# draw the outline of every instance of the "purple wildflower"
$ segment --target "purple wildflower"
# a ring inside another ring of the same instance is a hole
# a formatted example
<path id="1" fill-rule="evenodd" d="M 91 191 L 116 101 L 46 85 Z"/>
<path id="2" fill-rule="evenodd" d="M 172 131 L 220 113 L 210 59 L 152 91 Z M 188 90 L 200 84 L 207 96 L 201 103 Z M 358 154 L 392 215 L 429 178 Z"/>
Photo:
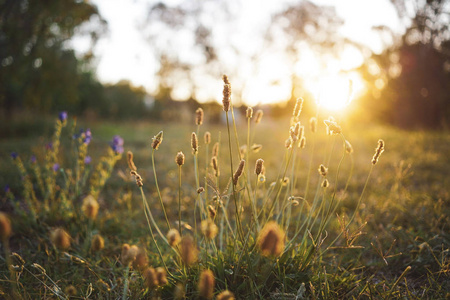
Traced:
<path id="1" fill-rule="evenodd" d="M 60 165 L 57 163 L 55 163 L 52 168 L 54 172 L 56 172 L 60 169 Z"/>
<path id="2" fill-rule="evenodd" d="M 92 160 L 90 156 L 86 156 L 84 160 L 84 162 L 86 165 L 90 164 Z"/>
<path id="3" fill-rule="evenodd" d="M 47 149 L 45 150 L 52 150 L 53 148 L 53 143 L 52 142 L 48 142 L 50 143 L 46 144 L 45 148 Z"/>
<path id="4" fill-rule="evenodd" d="M 37 160 L 35 155 L 31 155 L 30 159 L 31 163 L 35 164 Z"/>
<path id="5" fill-rule="evenodd" d="M 113 140 L 111 143 L 111 147 L 113 151 L 117 154 L 120 154 L 124 152 L 123 143 L 124 145 L 124 140 L 119 135 L 115 135 L 113 138 Z"/>
<path id="6" fill-rule="evenodd" d="M 13 152 L 12 151 L 11 156 L 14 160 L 18 157 L 18 153 L 17 152 Z"/>
<path id="7" fill-rule="evenodd" d="M 10 188 L 9 184 L 6 184 L 4 188 L 5 194 L 9 193 L 10 192 Z"/>
<path id="8" fill-rule="evenodd" d="M 91 143 L 92 135 L 91 130 L 88 128 L 84 133 L 84 138 L 83 140 L 84 144 L 89 145 L 90 141 Z"/>
<path id="9" fill-rule="evenodd" d="M 59 113 L 59 119 L 61 122 L 65 122 L 68 116 L 67 111 L 62 111 L 60 112 Z"/>

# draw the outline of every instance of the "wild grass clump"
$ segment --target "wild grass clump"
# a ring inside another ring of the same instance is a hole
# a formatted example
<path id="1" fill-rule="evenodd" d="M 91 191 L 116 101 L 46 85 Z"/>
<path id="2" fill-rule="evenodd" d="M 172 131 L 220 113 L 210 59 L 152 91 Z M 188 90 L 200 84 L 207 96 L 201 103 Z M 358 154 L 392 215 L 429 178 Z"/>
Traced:
<path id="1" fill-rule="evenodd" d="M 28 160 L 14 152 L 12 157 L 21 177 L 23 189 L 15 198 L 10 191 L 5 198 L 11 209 L 8 214 L 0 213 L 0 233 L 6 268 L 0 272 L 6 282 L 0 289 L 13 299 L 59 298 L 134 299 L 235 299 L 394 298 L 423 295 L 444 297 L 446 285 L 440 284 L 448 275 L 449 263 L 445 231 L 447 222 L 445 200 L 429 197 L 423 202 L 417 201 L 410 212 L 404 208 L 411 196 L 406 184 L 411 171 L 408 163 L 394 163 L 392 172 L 384 172 L 384 140 L 380 140 L 375 150 L 361 151 L 363 142 L 370 141 L 368 148 L 374 149 L 379 133 L 362 139 L 342 125 L 339 117 L 323 119 L 319 111 L 311 118 L 304 116 L 303 107 L 309 105 L 309 100 L 298 99 L 292 108 L 291 120 L 279 121 L 285 128 L 268 130 L 262 110 L 247 107 L 243 124 L 236 124 L 230 79 L 224 76 L 223 105 L 224 127 L 210 127 L 202 109 L 193 110 L 193 127 L 163 131 L 155 127 L 153 140 L 146 136 L 146 149 L 127 152 L 126 161 L 118 163 L 124 150 L 124 140 L 116 135 L 96 166 L 90 149 L 92 136 L 90 130 L 76 131 L 74 122 L 67 129 L 67 116 L 63 114 L 57 121 L 52 144 Z M 121 179 L 119 197 L 112 197 L 107 182 L 115 167 Z M 413 213 L 423 218 L 434 215 L 416 231 L 405 225 L 415 219 Z M 421 286 L 410 279 L 411 274 L 425 277 L 430 284 Z M 389 192 L 381 191 L 383 184 L 391 179 Z M 393 138 L 385 138 L 390 149 Z M 371 178 L 378 181 L 371 185 Z"/>
<path id="2" fill-rule="evenodd" d="M 302 283 L 308 283 L 312 278 L 311 268 L 319 261 L 324 253 L 340 239 L 340 235 L 334 236 L 334 240 L 327 239 L 327 231 L 343 196 L 337 195 L 338 188 L 345 193 L 341 172 L 341 165 L 345 157 L 352 154 L 350 142 L 345 139 L 341 126 L 332 118 L 324 121 L 328 132 L 317 133 L 317 116 L 309 120 L 312 148 L 306 149 L 306 136 L 301 115 L 304 99 L 298 99 L 293 110 L 292 126 L 286 129 L 285 156 L 278 159 L 279 171 L 266 174 L 264 158 L 256 156 L 262 145 L 254 144 L 256 128 L 262 121 L 263 110 L 257 110 L 253 125 L 253 108 L 246 108 L 247 128 L 246 144 L 242 146 L 236 125 L 231 98 L 231 85 L 228 77 L 224 76 L 223 106 L 226 122 L 226 142 L 220 145 L 220 137 L 209 155 L 207 148 L 213 137 L 209 131 L 205 131 L 205 147 L 200 147 L 198 138 L 203 125 L 204 112 L 200 108 L 195 113 L 196 131 L 192 132 L 190 142 L 194 164 L 193 174 L 181 174 L 186 157 L 182 152 L 174 153 L 178 174 L 178 198 L 177 213 L 173 214 L 173 208 L 168 209 L 162 199 L 155 164 L 156 150 L 165 146 L 162 142 L 163 131 L 155 136 L 151 145 L 154 180 L 160 205 L 156 206 L 148 204 L 142 185 L 137 183 L 142 195 L 144 211 L 152 242 L 168 276 L 168 286 L 157 288 L 165 295 L 176 296 L 181 285 L 187 298 L 199 297 L 210 300 L 216 294 L 223 298 L 232 298 L 232 292 L 242 298 L 264 298 L 296 292 Z M 315 138 L 317 134 L 339 135 L 341 142 L 341 157 L 332 178 L 328 178 L 330 171 L 324 164 L 330 164 L 331 152 L 318 167 L 319 174 L 312 172 Z M 346 232 L 352 221 L 363 198 L 364 188 L 356 208 L 341 232 Z M 155 287 L 154 272 L 150 269 L 145 280 L 147 287 Z M 181 194 L 192 194 L 192 206 L 182 206 Z M 198 192 L 192 193 L 187 184 L 182 184 L 184 178 L 190 177 L 196 182 L 191 189 Z M 199 168 L 199 158 L 203 154 L 207 163 L 204 169 Z M 164 217 L 165 227 L 153 217 L 161 212 Z M 308 173 L 305 184 L 299 181 L 299 172 Z M 301 162 L 304 152 L 309 151 L 310 162 Z M 135 165 L 129 163 L 131 174 L 137 176 Z M 311 187 L 311 182 L 317 182 L 317 188 Z M 171 227 L 173 222 L 177 225 L 178 230 Z M 250 162 L 255 168 L 251 173 Z M 169 217 L 175 215 L 179 216 L 173 220 Z M 302 171 L 300 165 L 308 167 Z M 371 165 L 368 157 L 367 166 Z M 168 231 L 167 236 L 162 233 Z"/>

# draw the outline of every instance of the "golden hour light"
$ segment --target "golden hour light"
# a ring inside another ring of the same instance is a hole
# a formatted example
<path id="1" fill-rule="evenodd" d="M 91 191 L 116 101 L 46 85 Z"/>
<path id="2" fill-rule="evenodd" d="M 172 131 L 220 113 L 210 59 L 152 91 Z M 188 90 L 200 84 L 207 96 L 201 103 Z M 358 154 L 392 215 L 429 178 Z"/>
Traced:
<path id="1" fill-rule="evenodd" d="M 0 208 L 0 299 L 209 299 L 417 299 L 449 299 L 450 147 L 450 0 L 233 0 L 229 1 L 175 0 L 0 0 Z"/>

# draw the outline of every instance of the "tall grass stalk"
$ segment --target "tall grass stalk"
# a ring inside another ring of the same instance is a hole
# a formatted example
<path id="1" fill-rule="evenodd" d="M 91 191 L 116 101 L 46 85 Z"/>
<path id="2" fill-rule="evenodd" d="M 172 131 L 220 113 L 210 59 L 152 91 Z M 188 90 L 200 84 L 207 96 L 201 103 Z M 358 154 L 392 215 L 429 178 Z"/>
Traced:
<path id="1" fill-rule="evenodd" d="M 170 223 L 168 219 L 167 215 L 163 202 L 159 187 L 157 177 L 154 158 L 155 149 L 152 149 L 152 156 L 151 154 L 152 160 L 152 167 L 154 175 L 156 190 L 157 188 L 157 192 L 161 207 L 164 214 L 165 219 L 169 230 L 171 229 Z"/>

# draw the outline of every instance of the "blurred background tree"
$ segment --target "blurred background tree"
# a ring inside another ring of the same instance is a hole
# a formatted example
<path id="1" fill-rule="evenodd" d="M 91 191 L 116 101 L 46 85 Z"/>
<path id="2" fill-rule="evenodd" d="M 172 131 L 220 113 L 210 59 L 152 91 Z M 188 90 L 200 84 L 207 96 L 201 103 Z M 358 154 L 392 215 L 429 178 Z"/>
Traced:
<path id="1" fill-rule="evenodd" d="M 67 0 L 55 1 L 1 0 L 0 6 L 0 104 L 9 117 L 13 110 L 26 108 L 35 111 L 45 112 L 63 109 L 75 110 L 80 109 L 79 86 L 82 82 L 86 86 L 86 77 L 93 73 L 84 72 L 89 63 L 90 55 L 80 59 L 76 57 L 74 51 L 68 47 L 69 40 L 77 33 L 90 35 L 92 47 L 98 38 L 106 30 L 106 23 L 101 17 L 96 7 L 84 1 Z M 89 21 L 94 22 L 90 27 L 81 27 Z"/>
<path id="2" fill-rule="evenodd" d="M 377 28 L 382 32 L 392 35 L 395 43 L 380 54 L 374 54 L 361 68 L 361 72 L 364 76 L 370 89 L 364 103 L 365 109 L 380 119 L 404 128 L 447 128 L 450 118 L 450 6 L 448 1 L 438 0 L 419 1 L 391 0 L 406 30 L 402 36 L 396 36 L 386 28 Z"/>

